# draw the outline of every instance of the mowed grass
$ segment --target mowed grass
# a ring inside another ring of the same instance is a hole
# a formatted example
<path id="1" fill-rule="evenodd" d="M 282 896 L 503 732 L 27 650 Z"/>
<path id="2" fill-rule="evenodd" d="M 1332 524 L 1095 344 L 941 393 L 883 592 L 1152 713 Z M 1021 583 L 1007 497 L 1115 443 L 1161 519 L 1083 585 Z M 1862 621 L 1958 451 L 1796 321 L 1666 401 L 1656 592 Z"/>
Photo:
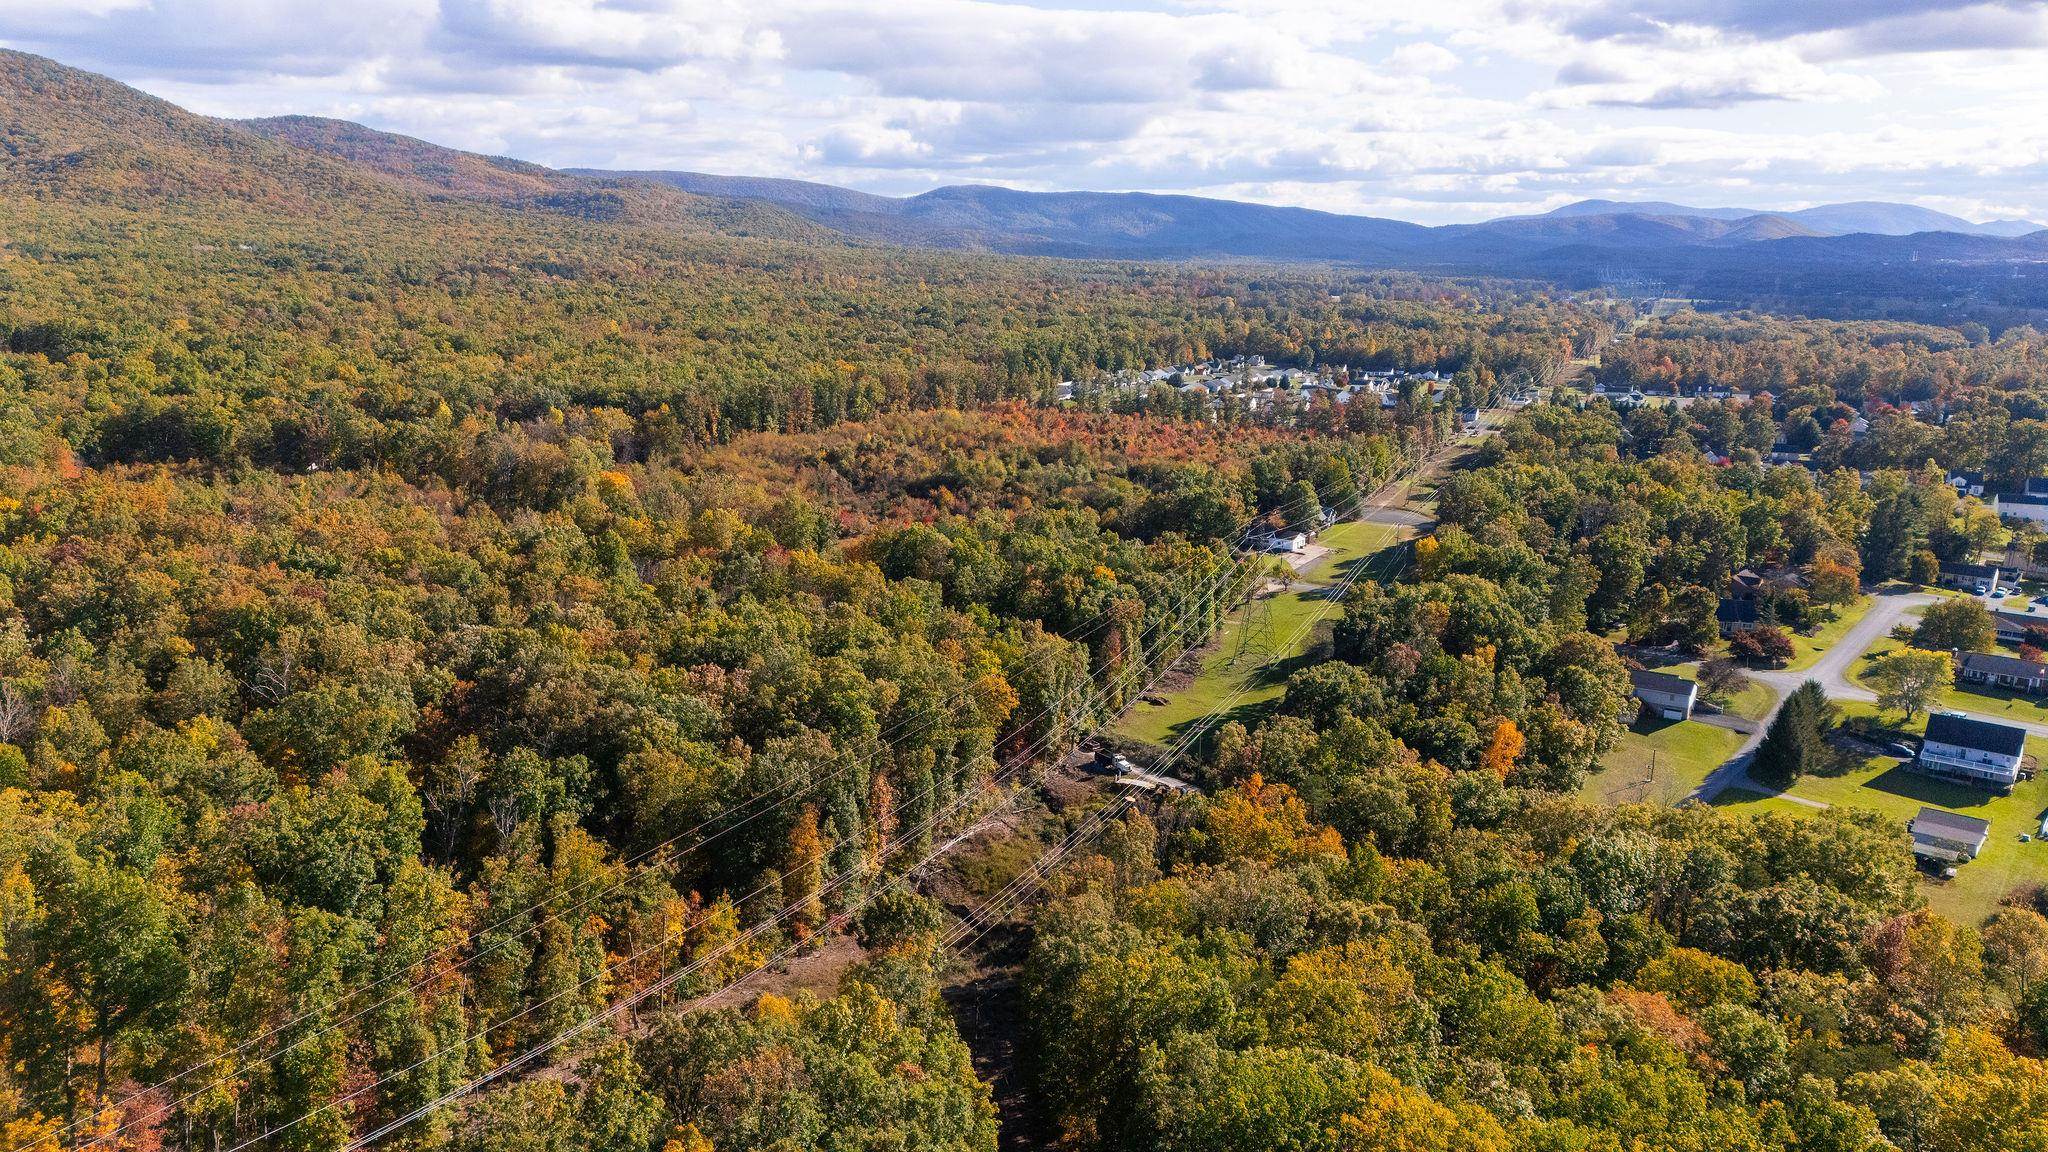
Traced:
<path id="1" fill-rule="evenodd" d="M 1263 710 L 1284 692 L 1286 679 L 1302 655 L 1332 626 L 1340 610 L 1324 588 L 1281 592 L 1265 598 L 1266 612 L 1256 612 L 1257 601 L 1233 614 L 1220 630 L 1214 644 L 1185 659 L 1199 660 L 1199 668 L 1190 684 L 1165 693 L 1166 705 L 1137 702 L 1115 727 L 1118 736 L 1162 747 L 1170 745 L 1228 702 L 1229 708 L 1210 723 L 1218 725 L 1232 719 L 1247 720 Z"/>
<path id="2" fill-rule="evenodd" d="M 1385 550 L 1408 539 L 1414 530 L 1408 526 L 1361 521 L 1351 521 L 1333 526 L 1319 535 L 1317 543 L 1330 550 L 1301 571 L 1301 578 L 1312 581 L 1329 582 L 1340 579 L 1349 566 L 1361 563 L 1371 566 L 1364 575 L 1377 575 L 1383 566 L 1391 566 Z"/>
<path id="3" fill-rule="evenodd" d="M 2048 700 L 2002 690 L 1966 689 L 1951 683 L 1938 691 L 1934 707 L 1938 710 L 1954 710 L 2038 723 L 2048 723 Z M 1874 691 L 1876 686 L 1864 679 L 1875 662 L 1902 646 L 1897 642 L 1885 637 L 1876 642 L 1852 664 L 1848 676 L 1857 683 Z"/>
<path id="4" fill-rule="evenodd" d="M 1858 597 L 1856 601 L 1838 607 L 1836 619 L 1818 629 L 1810 636 L 1790 632 L 1795 654 L 1785 667 L 1789 671 L 1800 671 L 1811 667 L 1822 655 L 1836 644 L 1868 613 L 1876 601 L 1873 596 L 1866 594 Z"/>
<path id="5" fill-rule="evenodd" d="M 1694 721 L 1641 720 L 1624 733 L 1621 744 L 1606 756 L 1600 771 L 1589 776 L 1581 790 L 1582 798 L 1608 805 L 1639 802 L 1677 804 L 1702 783 L 1708 774 L 1738 751 L 1746 737 L 1731 730 Z"/>
<path id="6" fill-rule="evenodd" d="M 1776 703 L 1777 695 L 1772 689 L 1758 681 L 1752 680 L 1725 705 L 1724 711 L 1747 719 L 1761 721 Z"/>
<path id="7" fill-rule="evenodd" d="M 1923 805 L 1947 809 L 1990 821 L 1992 827 L 1981 857 L 1958 867 L 1958 878 L 1948 882 L 1923 873 L 1922 880 L 1930 907 L 1960 922 L 1976 925 L 1991 913 L 2004 895 L 2020 885 L 2048 882 L 2048 845 L 2037 838 L 2022 844 L 2020 834 L 2037 835 L 2042 815 L 2048 812 L 2048 776 L 2022 782 L 2010 796 L 1931 778 L 1906 768 L 1899 760 L 1879 755 L 1844 776 L 1805 776 L 1786 794 L 1832 806 L 1862 808 L 1882 813 L 1905 826 Z M 1814 809 L 1784 799 L 1730 790 L 1717 799 L 1717 805 L 1735 811 L 1772 809 L 1810 815 Z M 1840 704 L 1845 716 L 1875 715 L 1874 706 L 1851 702 Z M 2027 752 L 2039 761 L 2048 754 L 2048 741 L 2029 737 Z M 1925 729 L 1924 716 L 1904 727 L 1915 733 Z"/>
<path id="8" fill-rule="evenodd" d="M 1168 702 L 1160 706 L 1138 701 L 1113 729 L 1117 736 L 1162 748 L 1172 745 L 1196 727 L 1214 727 L 1233 719 L 1248 722 L 1284 693 L 1286 679 L 1299 666 L 1301 657 L 1327 635 L 1342 611 L 1326 589 L 1356 569 L 1358 579 L 1379 579 L 1395 571 L 1398 552 L 1416 532 L 1411 526 L 1349 520 L 1331 527 L 1319 535 L 1318 543 L 1331 550 L 1293 577 L 1318 587 L 1289 590 L 1265 598 L 1265 611 L 1258 611 L 1258 601 L 1239 609 L 1228 618 L 1209 647 L 1186 659 L 1200 661 L 1191 683 L 1161 693 Z M 1212 720 L 1208 717 L 1227 703 L 1229 708 Z"/>

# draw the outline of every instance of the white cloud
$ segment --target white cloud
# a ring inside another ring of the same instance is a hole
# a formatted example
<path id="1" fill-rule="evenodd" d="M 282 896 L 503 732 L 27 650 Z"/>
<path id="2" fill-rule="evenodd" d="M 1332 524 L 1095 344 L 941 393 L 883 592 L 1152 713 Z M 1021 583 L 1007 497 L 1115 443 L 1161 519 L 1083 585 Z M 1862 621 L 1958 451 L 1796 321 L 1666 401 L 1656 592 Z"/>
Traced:
<path id="1" fill-rule="evenodd" d="M 1441 45 L 1430 42 L 1415 42 L 1403 45 L 1389 55 L 1388 64 L 1391 69 L 1404 73 L 1429 74 L 1447 72 L 1459 66 L 1459 56 Z"/>
<path id="2" fill-rule="evenodd" d="M 966 180 L 1021 186 L 1190 191 L 1441 221 L 1544 208 L 1583 195 L 1793 206 L 1837 198 L 1902 198 L 1975 214 L 2048 216 L 2048 135 L 2034 112 L 2048 100 L 2048 8 L 2015 0 L 1890 0 L 1808 5 L 1769 0 L 1437 0 L 1426 6 L 1327 0 L 737 0 L 7 0 L 0 0 L 0 42 L 108 73 L 206 113 L 336 115 L 450 144 L 565 166 L 666 167 L 813 178 L 895 193 Z"/>

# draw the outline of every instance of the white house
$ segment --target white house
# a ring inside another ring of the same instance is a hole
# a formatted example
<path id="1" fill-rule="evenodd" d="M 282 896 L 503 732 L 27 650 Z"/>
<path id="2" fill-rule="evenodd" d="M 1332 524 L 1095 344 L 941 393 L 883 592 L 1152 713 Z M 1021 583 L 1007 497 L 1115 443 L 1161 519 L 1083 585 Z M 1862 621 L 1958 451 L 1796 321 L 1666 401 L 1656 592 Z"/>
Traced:
<path id="1" fill-rule="evenodd" d="M 1276 533 L 1262 538 L 1258 543 L 1264 551 L 1283 554 L 1297 554 L 1305 551 L 1308 541 L 1306 533 Z"/>
<path id="2" fill-rule="evenodd" d="M 1997 591 L 2008 575 L 1999 566 L 1970 563 L 1941 563 L 1939 567 L 1937 579 L 1940 585 L 1982 595 L 1988 595 Z"/>
<path id="3" fill-rule="evenodd" d="M 1696 682 L 1666 673 L 1636 669 L 1630 671 L 1633 697 L 1641 702 L 1645 709 L 1665 720 L 1685 720 L 1691 717 L 1697 698 L 1698 686 Z"/>
<path id="4" fill-rule="evenodd" d="M 1974 718 L 1958 713 L 1936 713 L 1929 718 L 1916 765 L 1922 771 L 2008 790 L 2018 782 L 2024 754 L 2026 731 L 2019 727 Z"/>
<path id="5" fill-rule="evenodd" d="M 2048 493 L 2034 491 L 2038 485 L 2036 480 L 2030 479 L 2026 486 L 2026 491 L 2014 493 L 1994 493 L 1989 500 L 1993 511 L 2003 518 L 2016 519 L 2038 522 L 2048 522 Z"/>

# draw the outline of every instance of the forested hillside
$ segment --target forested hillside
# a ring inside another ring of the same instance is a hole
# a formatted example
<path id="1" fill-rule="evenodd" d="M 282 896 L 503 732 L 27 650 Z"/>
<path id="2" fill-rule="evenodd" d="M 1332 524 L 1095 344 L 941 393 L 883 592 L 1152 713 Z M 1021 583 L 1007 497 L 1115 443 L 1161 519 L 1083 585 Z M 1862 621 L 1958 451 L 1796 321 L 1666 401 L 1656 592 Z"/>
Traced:
<path id="1" fill-rule="evenodd" d="M 1120 702 L 1148 666 L 1201 639 L 1232 586 L 1220 577 L 1241 526 L 1311 481 L 1343 503 L 1433 445 L 1443 418 L 1218 427 L 1174 415 L 1061 413 L 1022 404 L 1062 378 L 1232 354 L 1502 374 L 1590 347 L 1610 323 L 1602 312 L 1513 286 L 947 258 L 819 243 L 805 226 L 668 192 L 482 186 L 309 152 L 36 59 L 0 57 L 6 144 L 0 210 L 0 957 L 0 1130 L 8 1147 L 334 1148 L 419 1113 L 399 1138 L 422 1146 L 751 1147 L 987 1147 L 993 1113 L 931 982 L 935 955 L 873 915 L 858 922 L 869 959 L 837 998 L 762 1001 L 743 1013 L 663 1014 L 783 950 L 828 933 L 1032 760 Z M 644 996 L 636 1029 L 594 1028 L 546 1059 L 574 1076 L 510 1075 L 458 1109 L 420 1110 L 630 996 Z"/>

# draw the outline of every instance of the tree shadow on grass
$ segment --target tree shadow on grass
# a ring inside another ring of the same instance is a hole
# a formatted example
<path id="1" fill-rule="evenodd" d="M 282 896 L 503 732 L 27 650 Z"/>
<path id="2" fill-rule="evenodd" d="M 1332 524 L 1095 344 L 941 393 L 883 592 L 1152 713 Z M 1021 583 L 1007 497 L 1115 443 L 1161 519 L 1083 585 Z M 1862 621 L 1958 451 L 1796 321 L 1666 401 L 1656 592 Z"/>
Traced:
<path id="1" fill-rule="evenodd" d="M 1940 779 L 1914 770 L 1904 764 L 1899 764 L 1866 781 L 1863 786 L 1930 805 L 1954 809 L 1982 806 L 2001 798 L 2001 794 L 1986 789 Z"/>
<path id="2" fill-rule="evenodd" d="M 1220 729 L 1232 722 L 1240 723 L 1249 729 L 1280 702 L 1277 698 L 1239 703 L 1219 715 L 1202 715 L 1171 725 L 1161 749 L 1181 747 L 1185 741 L 1188 751 L 1203 752 Z"/>
<path id="3" fill-rule="evenodd" d="M 1772 794 L 1742 787 L 1729 787 L 1723 789 L 1714 796 L 1710 802 L 1710 806 L 1719 808 L 1759 802 L 1772 799 Z"/>
<path id="4" fill-rule="evenodd" d="M 1199 715 L 1176 723 L 1167 730 L 1165 745 L 1171 747 L 1191 739 L 1190 748 L 1198 750 L 1204 749 L 1215 733 L 1228 723 L 1237 722 L 1248 728 L 1281 703 L 1281 696 L 1237 703 L 1220 715 Z M 1328 646 L 1312 642 L 1308 651 L 1292 656 L 1270 660 L 1247 675 L 1237 690 L 1246 692 L 1285 685 L 1293 674 L 1327 657 L 1318 650 Z"/>
<path id="5" fill-rule="evenodd" d="M 1630 726 L 1630 730 L 1638 735 L 1651 736 L 1683 722 L 1682 720 L 1665 719 L 1660 714 L 1654 713 L 1646 707 L 1638 716 L 1634 723 Z"/>
<path id="6" fill-rule="evenodd" d="M 1383 580 L 1400 569 L 1401 565 L 1397 556 L 1410 546 L 1407 540 L 1383 546 L 1371 552 L 1351 557 L 1332 567 L 1325 575 L 1332 578 L 1332 584 L 1345 579 L 1368 579 Z M 1304 593 L 1305 596 L 1327 596 L 1333 589 L 1327 588 L 1315 593 Z"/>

